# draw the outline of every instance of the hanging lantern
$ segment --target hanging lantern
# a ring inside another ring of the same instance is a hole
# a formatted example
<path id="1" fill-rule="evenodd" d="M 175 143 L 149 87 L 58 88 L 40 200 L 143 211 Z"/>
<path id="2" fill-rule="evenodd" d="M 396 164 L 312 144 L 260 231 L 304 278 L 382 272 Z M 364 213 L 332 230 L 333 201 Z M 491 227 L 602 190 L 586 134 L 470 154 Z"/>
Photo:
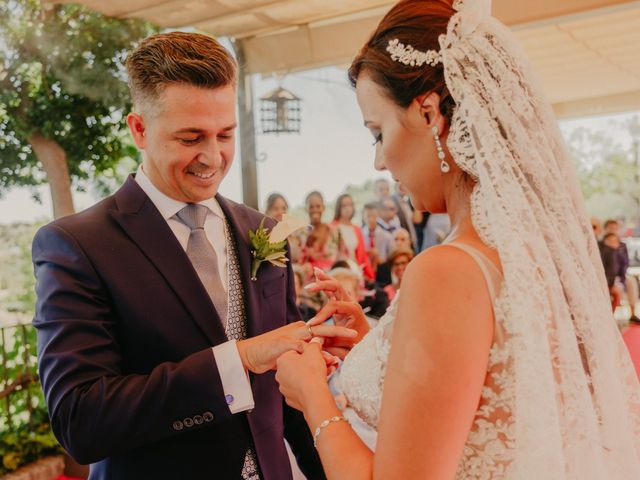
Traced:
<path id="1" fill-rule="evenodd" d="M 300 133 L 300 125 L 301 121 L 300 112 L 300 105 L 301 99 L 291 92 L 281 87 L 279 87 L 260 98 L 260 120 L 262 133 Z"/>

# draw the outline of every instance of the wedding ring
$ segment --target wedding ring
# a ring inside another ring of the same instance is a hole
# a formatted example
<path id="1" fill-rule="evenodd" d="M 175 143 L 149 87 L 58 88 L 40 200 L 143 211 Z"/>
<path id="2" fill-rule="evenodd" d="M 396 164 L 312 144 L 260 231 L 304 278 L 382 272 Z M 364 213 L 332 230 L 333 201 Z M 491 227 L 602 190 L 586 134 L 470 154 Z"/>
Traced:
<path id="1" fill-rule="evenodd" d="M 314 338 L 314 334 L 313 334 L 311 326 L 307 324 L 306 326 L 307 326 L 308 331 L 310 335 L 310 338 Z"/>

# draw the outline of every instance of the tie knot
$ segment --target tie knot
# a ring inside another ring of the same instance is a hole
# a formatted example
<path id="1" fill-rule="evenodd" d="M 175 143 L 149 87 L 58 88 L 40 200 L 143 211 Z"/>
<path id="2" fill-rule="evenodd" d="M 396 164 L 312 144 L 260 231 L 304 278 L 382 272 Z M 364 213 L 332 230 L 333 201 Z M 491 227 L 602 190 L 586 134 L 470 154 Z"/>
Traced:
<path id="1" fill-rule="evenodd" d="M 204 225 L 209 208 L 203 205 L 189 204 L 177 213 L 177 217 L 192 230 L 197 229 L 202 229 Z"/>

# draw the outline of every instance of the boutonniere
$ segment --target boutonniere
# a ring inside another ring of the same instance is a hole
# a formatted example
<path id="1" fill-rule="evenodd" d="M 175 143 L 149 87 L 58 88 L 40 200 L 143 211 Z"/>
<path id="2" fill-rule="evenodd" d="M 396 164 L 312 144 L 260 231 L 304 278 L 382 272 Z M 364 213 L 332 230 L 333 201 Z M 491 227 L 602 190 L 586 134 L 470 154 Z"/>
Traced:
<path id="1" fill-rule="evenodd" d="M 306 226 L 306 222 L 284 215 L 282 221 L 277 223 L 270 232 L 264 226 L 264 217 L 259 226 L 255 231 L 249 231 L 249 236 L 252 247 L 252 254 L 253 258 L 251 270 L 251 279 L 255 281 L 257 278 L 257 273 L 261 264 L 266 261 L 277 267 L 285 268 L 288 260 L 286 256 L 286 249 L 287 237 L 297 230 Z"/>

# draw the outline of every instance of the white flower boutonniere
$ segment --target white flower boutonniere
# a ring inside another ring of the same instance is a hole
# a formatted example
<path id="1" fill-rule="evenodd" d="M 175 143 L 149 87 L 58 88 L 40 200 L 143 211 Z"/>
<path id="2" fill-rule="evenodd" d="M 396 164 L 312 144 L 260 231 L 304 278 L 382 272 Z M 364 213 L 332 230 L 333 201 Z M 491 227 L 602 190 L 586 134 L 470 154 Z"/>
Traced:
<path id="1" fill-rule="evenodd" d="M 285 267 L 288 260 L 286 256 L 286 249 L 287 237 L 297 230 L 306 226 L 306 222 L 284 215 L 283 220 L 274 226 L 270 233 L 264 226 L 264 217 L 256 231 L 249 231 L 249 235 L 252 247 L 252 252 L 253 258 L 251 270 L 251 279 L 255 281 L 257 278 L 257 273 L 261 264 L 266 261 L 281 268 Z"/>

